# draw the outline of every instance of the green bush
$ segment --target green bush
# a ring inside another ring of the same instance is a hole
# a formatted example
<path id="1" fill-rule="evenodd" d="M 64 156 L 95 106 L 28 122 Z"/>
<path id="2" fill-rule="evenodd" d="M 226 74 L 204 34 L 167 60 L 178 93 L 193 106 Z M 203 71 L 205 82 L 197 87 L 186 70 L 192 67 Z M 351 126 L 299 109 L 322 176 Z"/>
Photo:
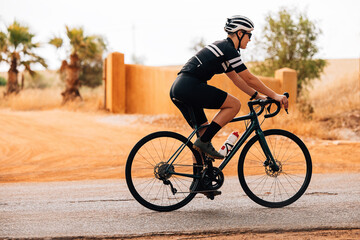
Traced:
<path id="1" fill-rule="evenodd" d="M 5 78 L 1 76 L 0 77 L 0 86 L 6 86 L 7 82 Z"/>
<path id="2" fill-rule="evenodd" d="M 99 61 L 94 64 L 90 65 L 91 64 L 83 64 L 81 68 L 82 71 L 79 78 L 81 83 L 81 85 L 86 86 L 93 88 L 94 88 L 101 85 L 102 83 L 102 78 L 103 68 L 102 61 Z"/>
<path id="3" fill-rule="evenodd" d="M 31 76 L 29 75 L 31 74 L 25 74 L 25 78 L 24 82 L 25 88 L 33 88 L 44 89 L 51 86 L 51 85 L 43 74 L 36 72 L 35 75 Z"/>
<path id="4" fill-rule="evenodd" d="M 289 10 L 285 8 L 281 8 L 277 14 L 269 13 L 266 17 L 266 24 L 262 31 L 263 36 L 260 39 L 259 47 L 266 51 L 265 61 L 255 63 L 251 70 L 255 74 L 265 76 L 273 76 L 275 70 L 285 67 L 291 68 L 297 70 L 298 82 L 298 93 L 308 84 L 314 79 L 318 78 L 323 71 L 326 65 L 326 61 L 322 59 L 316 59 L 315 56 L 319 49 L 317 42 L 318 37 L 321 33 L 321 31 L 316 23 L 310 20 L 305 13 L 300 13 L 295 10 Z"/>

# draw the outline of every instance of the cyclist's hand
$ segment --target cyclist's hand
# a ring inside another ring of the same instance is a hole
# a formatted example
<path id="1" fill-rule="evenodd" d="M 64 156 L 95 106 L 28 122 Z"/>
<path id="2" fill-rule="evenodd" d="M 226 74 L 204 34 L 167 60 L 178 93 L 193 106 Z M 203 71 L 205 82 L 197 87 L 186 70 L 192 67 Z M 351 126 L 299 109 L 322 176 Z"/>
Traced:
<path id="1" fill-rule="evenodd" d="M 285 108 L 283 109 L 288 109 L 288 100 L 286 96 L 284 95 L 276 94 L 276 97 L 273 99 L 275 100 L 279 102 L 280 102 L 281 106 Z"/>
<path id="2" fill-rule="evenodd" d="M 257 99 L 266 100 L 267 100 L 267 97 L 263 95 L 259 94 L 258 93 Z"/>

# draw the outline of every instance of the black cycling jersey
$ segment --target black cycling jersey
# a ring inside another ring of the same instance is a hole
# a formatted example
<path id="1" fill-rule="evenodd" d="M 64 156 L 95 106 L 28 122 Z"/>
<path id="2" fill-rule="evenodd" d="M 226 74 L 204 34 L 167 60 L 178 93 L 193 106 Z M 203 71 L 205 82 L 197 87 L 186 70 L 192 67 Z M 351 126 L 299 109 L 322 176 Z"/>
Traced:
<path id="1" fill-rule="evenodd" d="M 189 73 L 193 75 L 199 79 L 199 80 L 206 81 L 210 80 L 214 75 L 235 70 L 237 73 L 247 69 L 244 63 L 242 62 L 240 54 L 235 48 L 234 44 L 230 38 L 228 38 L 223 40 L 214 42 L 214 43 L 207 46 L 201 50 L 186 63 L 183 67 L 179 73 Z"/>

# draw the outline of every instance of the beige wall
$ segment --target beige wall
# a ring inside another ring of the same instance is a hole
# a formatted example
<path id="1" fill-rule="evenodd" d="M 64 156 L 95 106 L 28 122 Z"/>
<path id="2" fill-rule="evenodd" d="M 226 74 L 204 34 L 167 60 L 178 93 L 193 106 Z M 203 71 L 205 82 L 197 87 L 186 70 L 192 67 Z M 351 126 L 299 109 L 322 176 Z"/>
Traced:
<path id="1" fill-rule="evenodd" d="M 175 79 L 177 75 L 178 69 L 168 69 L 160 67 L 153 67 L 137 65 L 126 65 L 125 72 L 126 70 L 126 112 L 129 113 L 154 114 L 168 113 L 172 114 L 177 112 L 177 110 L 172 103 L 169 96 L 169 91 L 172 83 Z"/>
<path id="2" fill-rule="evenodd" d="M 181 114 L 172 103 L 169 96 L 169 90 L 181 67 L 155 67 L 139 65 L 132 65 L 124 64 L 124 55 L 119 53 L 112 53 L 107 57 L 106 64 L 106 108 L 115 113 L 163 114 Z M 276 92 L 281 93 L 287 91 L 290 95 L 290 104 L 295 103 L 296 97 L 296 83 L 297 79 L 295 70 L 289 69 L 281 69 L 275 72 L 275 78 L 259 77 L 265 84 Z M 231 94 L 239 99 L 242 104 L 242 108 L 247 107 L 246 104 L 250 97 L 245 94 L 234 85 L 231 80 L 227 78 L 225 74 L 220 74 L 213 77 L 208 83 L 217 87 Z"/>

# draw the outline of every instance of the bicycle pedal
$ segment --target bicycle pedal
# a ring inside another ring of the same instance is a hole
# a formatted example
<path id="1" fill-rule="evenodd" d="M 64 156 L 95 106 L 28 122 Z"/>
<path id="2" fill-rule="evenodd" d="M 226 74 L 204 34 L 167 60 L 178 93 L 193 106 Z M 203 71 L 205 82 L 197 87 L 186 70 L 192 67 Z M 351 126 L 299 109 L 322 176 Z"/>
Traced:
<path id="1" fill-rule="evenodd" d="M 210 191 L 212 192 L 207 192 L 203 193 L 208 199 L 213 200 L 214 200 L 214 197 L 218 195 L 221 195 L 221 191 Z"/>

